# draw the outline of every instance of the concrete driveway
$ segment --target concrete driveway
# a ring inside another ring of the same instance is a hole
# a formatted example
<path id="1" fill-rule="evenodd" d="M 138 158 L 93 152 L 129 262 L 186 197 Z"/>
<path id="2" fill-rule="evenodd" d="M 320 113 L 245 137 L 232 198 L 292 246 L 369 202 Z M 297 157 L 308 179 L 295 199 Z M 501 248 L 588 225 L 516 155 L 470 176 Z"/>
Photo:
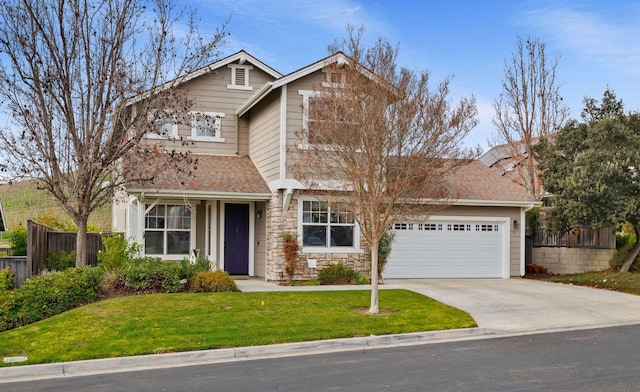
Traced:
<path id="1" fill-rule="evenodd" d="M 406 288 L 423 294 L 442 302 L 470 313 L 480 327 L 497 332 L 510 332 L 599 327 L 629 324 L 640 324 L 640 296 L 584 287 L 517 278 L 507 279 L 386 280 L 384 287 L 389 288 Z"/>
<path id="2" fill-rule="evenodd" d="M 630 324 L 640 324 L 640 296 L 584 287 L 519 278 L 503 279 L 387 279 L 380 289 L 391 289 L 398 288 L 409 289 L 470 313 L 480 327 L 490 332 L 533 332 L 537 331 L 600 327 Z M 367 289 L 367 286 L 327 286 L 293 287 L 281 286 L 254 279 L 236 281 L 242 291 L 274 291 L 357 290 Z"/>

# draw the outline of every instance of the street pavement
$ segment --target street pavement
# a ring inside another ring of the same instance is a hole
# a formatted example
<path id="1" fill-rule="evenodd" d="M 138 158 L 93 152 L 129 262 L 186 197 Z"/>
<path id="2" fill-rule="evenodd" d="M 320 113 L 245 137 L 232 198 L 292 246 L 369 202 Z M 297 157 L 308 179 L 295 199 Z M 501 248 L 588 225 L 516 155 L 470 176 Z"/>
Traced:
<path id="1" fill-rule="evenodd" d="M 478 327 L 467 329 L 365 337 L 296 343 L 140 356 L 49 364 L 0 368 L 0 383 L 48 378 L 54 378 L 203 364 L 343 351 L 368 349 L 517 335 L 636 324 L 640 324 L 640 296 L 625 294 L 603 290 L 517 278 L 508 279 L 386 280 L 380 289 L 407 289 L 426 295 L 439 301 L 467 312 L 476 320 Z M 241 291 L 302 291 L 325 290 L 367 290 L 369 286 L 322 286 L 300 287 L 281 286 L 255 279 L 236 281 Z"/>

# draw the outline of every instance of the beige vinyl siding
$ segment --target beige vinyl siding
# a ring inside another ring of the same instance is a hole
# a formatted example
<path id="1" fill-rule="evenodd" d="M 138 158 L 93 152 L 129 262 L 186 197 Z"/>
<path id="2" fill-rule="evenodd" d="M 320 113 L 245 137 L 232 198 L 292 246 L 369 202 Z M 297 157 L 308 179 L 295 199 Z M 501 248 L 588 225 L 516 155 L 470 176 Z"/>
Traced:
<path id="1" fill-rule="evenodd" d="M 317 71 L 304 78 L 294 81 L 288 85 L 287 102 L 287 146 L 297 146 L 301 141 L 298 133 L 302 130 L 303 124 L 303 96 L 299 94 L 299 90 L 305 90 L 312 91 L 317 90 L 324 79 L 324 73 L 321 71 Z M 286 177 L 291 178 L 289 169 Z"/>
<path id="2" fill-rule="evenodd" d="M 510 276 L 520 276 L 520 262 L 521 256 L 520 233 L 520 229 L 514 230 L 512 221 L 521 219 L 520 213 L 521 209 L 518 207 L 486 207 L 464 206 L 453 206 L 441 211 L 435 213 L 432 215 L 447 216 L 463 216 L 510 217 L 510 223 L 509 228 L 510 234 Z"/>
<path id="3" fill-rule="evenodd" d="M 275 79 L 254 66 L 249 73 L 249 84 L 254 87 L 253 91 L 226 88 L 231 82 L 231 69 L 225 66 L 207 74 L 201 76 L 182 85 L 180 89 L 186 91 L 188 95 L 193 101 L 192 111 L 223 113 L 220 136 L 225 142 L 205 141 L 195 141 L 184 146 L 176 142 L 175 150 L 180 151 L 187 150 L 196 154 L 208 154 L 233 155 L 248 150 L 248 137 L 246 132 L 237 140 L 237 118 L 234 112 L 261 87 L 266 83 Z M 178 133 L 185 141 L 191 136 L 191 123 L 179 125 Z"/>
<path id="4" fill-rule="evenodd" d="M 280 175 L 279 171 L 280 159 L 280 90 L 272 93 L 256 105 L 249 113 L 249 155 L 259 171 L 267 183 L 274 181 L 279 179 Z"/>
<path id="5" fill-rule="evenodd" d="M 255 235 L 254 258 L 254 276 L 265 278 L 266 274 L 266 224 L 267 220 L 266 213 L 267 213 L 266 202 L 255 202 L 255 211 L 262 210 L 262 216 L 259 220 L 256 216 L 255 225 Z"/>

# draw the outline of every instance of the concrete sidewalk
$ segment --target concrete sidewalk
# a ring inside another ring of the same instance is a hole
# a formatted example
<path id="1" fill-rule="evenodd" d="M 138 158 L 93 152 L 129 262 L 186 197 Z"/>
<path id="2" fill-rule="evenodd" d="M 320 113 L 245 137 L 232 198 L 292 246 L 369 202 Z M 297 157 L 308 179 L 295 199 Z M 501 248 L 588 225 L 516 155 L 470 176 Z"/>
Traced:
<path id="1" fill-rule="evenodd" d="M 86 361 L 0 368 L 0 384 L 10 382 L 162 368 L 196 365 L 265 358 L 314 354 L 339 351 L 360 350 L 407 345 L 413 345 L 526 334 L 633 324 L 640 324 L 640 296 L 636 296 L 602 290 L 523 279 L 461 280 L 387 280 L 379 289 L 409 289 L 470 313 L 477 323 L 478 328 L 318 341 L 274 345 L 116 358 Z M 236 281 L 242 291 L 275 291 L 368 290 L 370 286 L 320 286 L 300 287 L 280 286 L 255 279 Z"/>

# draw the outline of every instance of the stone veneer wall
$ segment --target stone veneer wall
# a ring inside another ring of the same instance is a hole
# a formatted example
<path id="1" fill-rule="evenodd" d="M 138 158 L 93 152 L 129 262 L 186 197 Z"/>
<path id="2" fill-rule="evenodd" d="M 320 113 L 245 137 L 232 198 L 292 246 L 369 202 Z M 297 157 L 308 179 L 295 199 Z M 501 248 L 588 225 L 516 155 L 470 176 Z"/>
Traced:
<path id="1" fill-rule="evenodd" d="M 556 247 L 537 247 L 533 248 L 532 259 L 533 263 L 544 266 L 552 273 L 563 274 L 580 273 L 590 271 L 601 271 L 609 268 L 609 262 L 616 251 L 615 249 L 570 248 Z"/>
<path id="2" fill-rule="evenodd" d="M 281 247 L 281 233 L 288 232 L 298 234 L 298 204 L 297 193 L 292 197 L 287 211 L 283 212 L 283 192 L 275 192 L 268 203 L 266 215 L 267 219 L 267 254 L 266 281 L 285 283 L 289 280 L 285 270 L 284 256 Z M 329 264 L 342 264 L 353 269 L 360 274 L 369 275 L 370 253 L 366 251 L 362 253 L 299 253 L 298 266 L 294 275 L 293 280 L 299 281 L 317 278 L 317 272 Z M 308 267 L 307 259 L 315 259 L 317 266 L 314 270 Z M 366 248 L 366 241 L 361 237 L 361 247 Z"/>

